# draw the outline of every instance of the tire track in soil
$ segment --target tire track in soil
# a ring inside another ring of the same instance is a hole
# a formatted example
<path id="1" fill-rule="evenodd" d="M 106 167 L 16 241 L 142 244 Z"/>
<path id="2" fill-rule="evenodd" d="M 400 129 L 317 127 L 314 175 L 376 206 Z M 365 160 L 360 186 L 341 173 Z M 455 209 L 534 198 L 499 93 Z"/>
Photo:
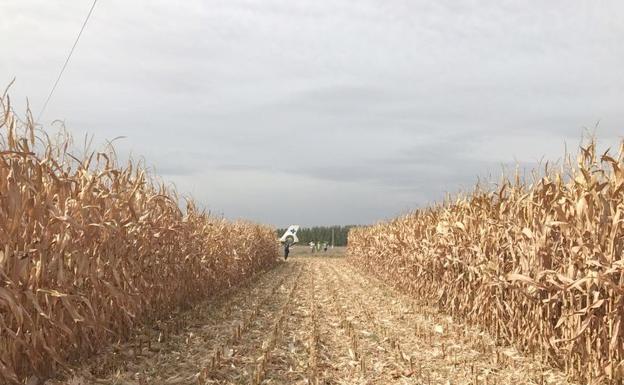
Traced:
<path id="1" fill-rule="evenodd" d="M 316 384 L 321 385 L 346 384 L 358 384 L 362 382 L 359 376 L 358 364 L 354 359 L 355 353 L 353 343 L 353 326 L 347 326 L 350 322 L 344 308 L 337 296 L 335 287 L 331 287 L 331 283 L 327 278 L 327 269 L 324 265 L 329 262 L 319 259 L 313 263 L 312 269 L 315 279 L 313 285 L 317 305 L 318 327 L 318 353 L 316 371 Z"/>
<path id="2" fill-rule="evenodd" d="M 227 377 L 232 377 L 231 369 L 235 369 L 235 377 L 247 372 L 238 367 L 244 360 L 246 345 L 240 344 L 241 340 L 245 342 L 257 338 L 258 329 L 262 328 L 269 322 L 276 307 L 281 306 L 279 301 L 288 286 L 293 285 L 292 278 L 295 274 L 293 266 L 289 266 L 278 274 L 275 280 L 270 281 L 270 289 L 265 289 L 262 295 L 250 295 L 242 299 L 240 304 L 233 305 L 234 313 L 227 307 L 225 312 L 218 313 L 213 321 L 202 327 L 201 333 L 187 349 L 187 358 L 179 361 L 190 362 L 189 375 L 181 383 L 197 384 L 224 383 L 230 383 Z M 177 363 L 171 367 L 175 370 L 179 370 L 181 364 Z M 235 378 L 233 383 L 238 383 L 239 379 Z M 220 377 L 226 372 L 225 379 Z"/>
<path id="3" fill-rule="evenodd" d="M 365 317 L 354 307 L 344 294 L 345 287 L 333 277 L 330 270 L 327 266 L 327 262 L 317 262 L 317 276 L 322 277 L 325 282 L 321 290 L 320 301 L 322 305 L 319 310 L 326 317 L 320 316 L 321 346 L 327 344 L 326 349 L 321 349 L 320 355 L 327 354 L 322 361 L 321 367 L 326 366 L 320 377 L 319 383 L 336 384 L 349 384 L 372 383 L 367 379 L 369 375 L 367 365 L 368 360 L 374 361 L 385 352 L 378 350 L 376 345 L 361 337 L 368 334 Z M 377 373 L 372 373 L 379 383 L 386 383 L 386 374 L 380 369 Z"/>
<path id="4" fill-rule="evenodd" d="M 309 336 L 312 332 L 312 316 L 310 311 L 309 296 L 311 277 L 309 263 L 298 263 L 303 266 L 301 273 L 297 279 L 297 285 L 287 302 L 276 316 L 277 319 L 272 329 L 273 334 L 266 338 L 262 345 L 262 354 L 257 361 L 256 375 L 251 384 L 259 384 L 265 382 L 273 384 L 305 384 L 308 377 L 308 370 L 310 355 Z"/>
<path id="5" fill-rule="evenodd" d="M 264 321 L 264 319 L 271 316 L 270 308 L 274 300 L 284 289 L 287 279 L 291 277 L 293 266 L 285 271 L 281 271 L 274 281 L 270 281 L 270 290 L 264 289 L 261 295 L 250 295 L 242 299 L 243 303 L 227 306 L 224 312 L 217 313 L 216 317 L 202 327 L 202 334 L 200 339 L 212 346 L 207 353 L 205 344 L 192 344 L 190 358 L 196 359 L 192 370 L 195 374 L 191 381 L 194 384 L 212 383 L 216 382 L 222 368 L 233 365 L 241 351 L 238 345 L 241 340 L 247 338 L 248 334 L 253 334 L 255 328 Z"/>
<path id="6" fill-rule="evenodd" d="M 354 287 L 353 283 L 336 273 L 334 267 L 334 263 L 324 265 L 324 274 L 330 287 L 339 288 L 335 294 L 337 300 L 347 314 L 347 320 L 351 325 L 351 334 L 357 342 L 353 353 L 350 352 L 350 364 L 357 368 L 358 383 L 365 384 L 392 384 L 399 375 L 407 370 L 402 363 L 398 361 L 391 350 L 386 346 L 389 342 L 378 328 L 374 317 L 369 310 L 356 301 L 353 293 Z M 341 383 L 355 383 L 351 381 Z"/>
<path id="7" fill-rule="evenodd" d="M 308 289 L 310 297 L 308 302 L 310 322 L 310 334 L 308 338 L 308 361 L 307 374 L 308 382 L 313 385 L 318 385 L 318 378 L 319 356 L 321 345 L 320 341 L 319 312 L 319 306 L 317 300 L 317 290 L 315 274 L 310 274 L 311 281 Z"/>
<path id="8" fill-rule="evenodd" d="M 258 359 L 266 360 L 267 336 L 278 336 L 279 327 L 283 322 L 282 317 L 286 315 L 293 295 L 297 289 L 299 279 L 303 271 L 301 265 L 291 264 L 291 270 L 285 278 L 288 282 L 279 286 L 267 299 L 262 308 L 252 320 L 248 332 L 230 340 L 230 344 L 218 347 L 219 351 L 224 350 L 215 368 L 211 357 L 210 363 L 203 368 L 210 367 L 206 374 L 195 383 L 200 385 L 207 384 L 253 384 L 258 375 Z"/>

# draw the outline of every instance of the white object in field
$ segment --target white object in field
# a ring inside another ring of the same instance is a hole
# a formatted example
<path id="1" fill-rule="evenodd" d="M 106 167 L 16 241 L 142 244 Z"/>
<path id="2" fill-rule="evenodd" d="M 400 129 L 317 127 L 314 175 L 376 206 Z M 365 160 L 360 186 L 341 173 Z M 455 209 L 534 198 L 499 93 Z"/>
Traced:
<path id="1" fill-rule="evenodd" d="M 282 243 L 288 243 L 293 244 L 298 242 L 298 238 L 296 234 L 299 229 L 300 225 L 291 225 L 282 236 L 279 240 Z"/>

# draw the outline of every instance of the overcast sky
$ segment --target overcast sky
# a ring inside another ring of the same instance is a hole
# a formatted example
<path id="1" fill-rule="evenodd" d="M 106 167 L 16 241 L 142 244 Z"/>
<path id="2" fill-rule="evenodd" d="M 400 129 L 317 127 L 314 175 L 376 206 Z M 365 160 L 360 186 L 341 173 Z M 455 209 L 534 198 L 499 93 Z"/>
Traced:
<path id="1" fill-rule="evenodd" d="M 444 198 L 445 193 L 469 188 L 479 176 L 500 175 L 502 165 L 517 162 L 527 168 L 541 159 L 560 160 L 566 140 L 569 148 L 577 145 L 585 127 L 593 127 L 600 121 L 597 133 L 603 145 L 616 147 L 624 131 L 624 1 L 550 1 L 224 0 L 146 1 L 100 0 L 43 119 L 44 125 L 61 118 L 75 135 L 94 134 L 96 144 L 121 135 L 120 153 L 144 157 L 160 176 L 216 213 L 277 225 L 371 223 Z M 91 0 L 0 0 L 0 89 L 16 78 L 11 94 L 20 111 L 27 97 L 37 114 L 90 7 Z"/>

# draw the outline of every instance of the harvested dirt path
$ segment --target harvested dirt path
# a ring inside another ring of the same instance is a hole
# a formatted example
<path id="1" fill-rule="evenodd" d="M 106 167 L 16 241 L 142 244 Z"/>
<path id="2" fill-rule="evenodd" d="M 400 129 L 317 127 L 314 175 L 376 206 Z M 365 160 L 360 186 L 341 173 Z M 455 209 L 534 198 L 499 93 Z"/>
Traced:
<path id="1" fill-rule="evenodd" d="M 397 292 L 384 283 L 359 272 L 343 258 L 301 257 L 291 259 L 223 297 L 180 314 L 164 326 L 151 330 L 132 342 L 114 347 L 77 370 L 73 378 L 63 381 L 47 381 L 49 385 L 108 384 L 182 384 L 415 384 L 424 385 L 473 384 L 567 384 L 563 374 L 542 364 L 538 357 L 524 357 L 512 348 L 496 346 L 488 335 L 461 324 Z"/>

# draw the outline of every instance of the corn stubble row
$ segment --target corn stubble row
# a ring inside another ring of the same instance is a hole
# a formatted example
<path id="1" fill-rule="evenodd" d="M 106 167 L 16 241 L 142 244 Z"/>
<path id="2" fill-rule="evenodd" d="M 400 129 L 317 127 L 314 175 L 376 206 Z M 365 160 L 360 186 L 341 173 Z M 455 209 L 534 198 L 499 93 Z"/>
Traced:
<path id="1" fill-rule="evenodd" d="M 175 310 L 216 294 L 274 264 L 278 256 L 273 229 L 245 222 L 230 222 L 212 217 L 197 209 L 192 201 L 188 200 L 186 212 L 180 209 L 175 191 L 153 181 L 144 168 L 133 164 L 121 166 L 115 161 L 113 150 L 76 157 L 69 152 L 67 140 L 56 145 L 42 133 L 37 135 L 29 113 L 27 122 L 20 122 L 11 112 L 8 97 L 1 98 L 3 114 L 0 118 L 0 383 L 17 383 L 30 374 L 46 376 L 113 341 L 128 337 L 133 327 L 168 315 Z"/>
<path id="2" fill-rule="evenodd" d="M 624 261 L 622 254 L 624 241 L 624 142 L 617 156 L 598 154 L 593 141 L 580 149 L 577 164 L 569 163 L 559 171 L 547 170 L 530 184 L 518 178 L 504 179 L 494 191 L 488 191 L 478 187 L 474 192 L 384 223 L 350 230 L 348 255 L 354 265 L 395 283 L 402 290 L 439 306 L 441 310 L 467 322 L 481 325 L 502 342 L 514 344 L 529 354 L 537 354 L 567 372 L 572 378 L 583 381 L 621 384 L 624 380 Z"/>

